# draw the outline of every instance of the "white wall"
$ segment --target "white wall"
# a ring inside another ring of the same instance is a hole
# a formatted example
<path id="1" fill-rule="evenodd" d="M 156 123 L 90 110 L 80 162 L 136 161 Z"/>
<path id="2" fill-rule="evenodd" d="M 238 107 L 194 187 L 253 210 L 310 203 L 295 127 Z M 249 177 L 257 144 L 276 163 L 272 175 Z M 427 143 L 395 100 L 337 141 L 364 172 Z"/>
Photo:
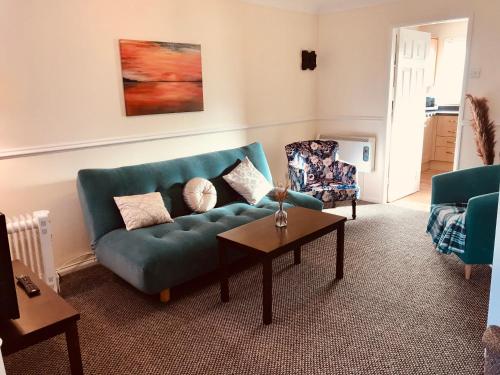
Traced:
<path id="1" fill-rule="evenodd" d="M 493 256 L 492 274 L 490 292 L 489 306 L 488 319 L 488 325 L 495 325 L 500 326 L 500 298 L 497 297 L 500 295 L 500 199 L 499 201 L 497 221 L 495 240 L 494 257 Z"/>
<path id="2" fill-rule="evenodd" d="M 463 74 L 465 63 L 465 51 L 461 54 L 448 62 L 445 53 L 445 41 L 448 39 L 457 39 L 460 45 L 465 47 L 467 40 L 467 21 L 458 21 L 456 22 L 449 22 L 434 24 L 430 24 L 418 27 L 418 30 L 430 33 L 433 38 L 437 38 L 437 54 L 435 72 L 435 81 L 433 86 L 428 93 L 429 96 L 435 96 L 438 105 L 459 105 L 461 100 L 463 78 Z"/>
<path id="3" fill-rule="evenodd" d="M 377 168 L 374 173 L 364 176 L 363 188 L 365 195 L 380 202 L 383 200 L 383 187 L 386 144 L 386 120 L 388 101 L 392 32 L 394 27 L 423 24 L 442 20 L 472 17 L 472 47 L 470 53 L 470 68 L 481 68 L 482 74 L 479 79 L 466 79 L 467 91 L 475 95 L 488 97 L 490 99 L 492 119 L 500 125 L 500 72 L 497 61 L 500 57 L 500 46 L 498 39 L 500 28 L 497 18 L 500 13 L 500 2 L 487 0 L 437 0 L 430 2 L 423 2 L 419 0 L 407 0 L 398 2 L 341 12 L 320 15 L 318 31 L 318 97 L 317 112 L 320 119 L 318 126 L 320 132 L 365 133 L 377 135 Z M 474 142 L 469 122 L 460 120 L 463 130 L 459 168 L 464 168 L 482 164 L 475 153 Z M 500 141 L 500 127 L 497 135 Z"/>
<path id="4" fill-rule="evenodd" d="M 10 216 L 39 209 L 48 209 L 52 212 L 56 265 L 60 266 L 90 249 L 74 184 L 77 171 L 82 168 L 109 167 L 161 160 L 239 146 L 258 140 L 263 143 L 275 178 L 283 178 L 285 171 L 284 145 L 289 142 L 311 137 L 315 134 L 315 77 L 313 72 L 300 70 L 300 50 L 317 48 L 317 18 L 313 15 L 252 5 L 232 0 L 194 0 L 106 1 L 100 0 L 36 1 L 0 0 L 0 156 L 33 150 L 42 154 L 0 159 L 0 209 Z M 198 43 L 202 45 L 205 112 L 131 117 L 124 116 L 123 96 L 118 45 L 119 38 Z M 53 147 L 78 147 L 94 142 L 161 134 L 167 138 L 154 141 L 44 153 Z M 190 132 L 203 134 L 171 138 L 172 135 Z M 240 130 L 212 133 L 213 129 L 236 129 Z"/>

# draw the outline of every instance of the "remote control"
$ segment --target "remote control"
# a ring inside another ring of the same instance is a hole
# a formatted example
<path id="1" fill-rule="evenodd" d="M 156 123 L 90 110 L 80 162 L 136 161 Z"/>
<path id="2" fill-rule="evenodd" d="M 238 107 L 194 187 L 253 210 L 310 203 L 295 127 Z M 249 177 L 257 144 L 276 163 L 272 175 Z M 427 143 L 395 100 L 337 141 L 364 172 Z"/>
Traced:
<path id="1" fill-rule="evenodd" d="M 16 276 L 16 278 L 18 283 L 23 289 L 29 297 L 32 297 L 40 294 L 40 290 L 32 281 L 29 276 L 23 275 Z"/>

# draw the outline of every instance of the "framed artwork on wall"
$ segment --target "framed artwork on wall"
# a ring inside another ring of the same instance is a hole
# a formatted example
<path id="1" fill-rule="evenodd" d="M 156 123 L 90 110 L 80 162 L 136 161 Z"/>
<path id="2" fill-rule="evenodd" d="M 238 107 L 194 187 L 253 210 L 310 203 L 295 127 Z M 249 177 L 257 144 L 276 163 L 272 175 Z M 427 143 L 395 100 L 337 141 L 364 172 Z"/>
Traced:
<path id="1" fill-rule="evenodd" d="M 204 111 L 201 55 L 201 45 L 192 44 L 145 41 L 125 40 L 119 40 L 126 115 L 131 116 L 154 114 Z"/>

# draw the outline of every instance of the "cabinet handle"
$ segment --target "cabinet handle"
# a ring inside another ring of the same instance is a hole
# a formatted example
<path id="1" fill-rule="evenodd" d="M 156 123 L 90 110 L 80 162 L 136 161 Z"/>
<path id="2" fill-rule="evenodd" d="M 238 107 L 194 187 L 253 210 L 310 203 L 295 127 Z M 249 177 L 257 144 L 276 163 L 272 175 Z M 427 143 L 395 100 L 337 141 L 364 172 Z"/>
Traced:
<path id="1" fill-rule="evenodd" d="M 446 151 L 445 153 L 451 155 L 453 155 L 453 152 Z"/>

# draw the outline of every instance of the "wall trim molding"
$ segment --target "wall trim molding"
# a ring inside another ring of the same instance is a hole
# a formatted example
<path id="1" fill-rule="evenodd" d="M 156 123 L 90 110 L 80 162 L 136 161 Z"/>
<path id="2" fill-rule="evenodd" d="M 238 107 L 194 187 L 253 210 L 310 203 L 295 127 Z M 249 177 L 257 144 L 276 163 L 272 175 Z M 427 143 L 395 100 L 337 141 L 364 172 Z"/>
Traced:
<path id="1" fill-rule="evenodd" d="M 295 2 L 295 4 L 290 4 L 290 2 L 286 0 L 240 0 L 243 2 L 255 5 L 274 8 L 280 10 L 291 11 L 316 15 L 319 13 L 319 7 L 315 4 L 310 4 L 307 2 Z"/>
<path id="2" fill-rule="evenodd" d="M 360 9 L 392 3 L 397 2 L 397 0 L 359 0 L 352 2 L 344 2 L 340 3 L 325 4 L 319 7 L 318 14 L 321 15 L 325 15 L 342 12 Z"/>
<path id="3" fill-rule="evenodd" d="M 318 121 L 322 121 L 320 122 L 331 121 L 375 121 L 379 122 L 381 121 L 385 121 L 385 116 L 378 116 L 358 115 L 339 115 L 330 117 L 323 118 L 319 118 L 315 120 Z"/>
<path id="4" fill-rule="evenodd" d="M 462 121 L 460 125 L 463 127 L 464 126 L 468 126 L 472 127 L 472 120 L 466 120 Z M 493 120 L 493 122 L 497 128 L 500 127 L 500 121 L 497 121 Z"/>
<path id="5" fill-rule="evenodd" d="M 231 132 L 283 126 L 308 122 L 314 122 L 315 118 L 305 118 L 280 122 L 249 125 L 243 125 L 215 128 L 201 128 L 186 130 L 169 131 L 157 133 L 104 138 L 89 140 L 56 143 L 6 149 L 0 149 L 0 160 L 54 153 L 81 150 L 85 149 L 137 143 L 154 141 L 174 138 Z"/>
<path id="6" fill-rule="evenodd" d="M 93 148 L 107 147 L 111 146 L 147 142 L 175 138 L 230 132 L 245 131 L 273 127 L 278 127 L 309 122 L 328 122 L 351 121 L 364 121 L 385 122 L 385 116 L 351 115 L 340 115 L 336 116 L 321 118 L 306 118 L 270 123 L 265 123 L 250 125 L 240 125 L 225 127 L 199 128 L 188 130 L 169 131 L 149 134 L 102 138 L 97 139 L 49 144 L 5 149 L 0 149 L 0 160 L 17 158 L 47 154 L 62 152 L 67 152 Z M 470 120 L 465 120 L 461 122 L 462 126 L 470 126 Z M 500 121 L 495 121 L 496 126 L 500 128 Z"/>
<path id="7" fill-rule="evenodd" d="M 308 1 L 295 2 L 290 5 L 290 1 L 284 0 L 240 0 L 247 3 L 279 9 L 317 15 L 321 15 L 333 13 L 349 11 L 351 10 L 370 7 L 398 1 L 399 0 L 359 0 L 347 2 L 328 4 L 322 4 L 319 2 Z"/>

